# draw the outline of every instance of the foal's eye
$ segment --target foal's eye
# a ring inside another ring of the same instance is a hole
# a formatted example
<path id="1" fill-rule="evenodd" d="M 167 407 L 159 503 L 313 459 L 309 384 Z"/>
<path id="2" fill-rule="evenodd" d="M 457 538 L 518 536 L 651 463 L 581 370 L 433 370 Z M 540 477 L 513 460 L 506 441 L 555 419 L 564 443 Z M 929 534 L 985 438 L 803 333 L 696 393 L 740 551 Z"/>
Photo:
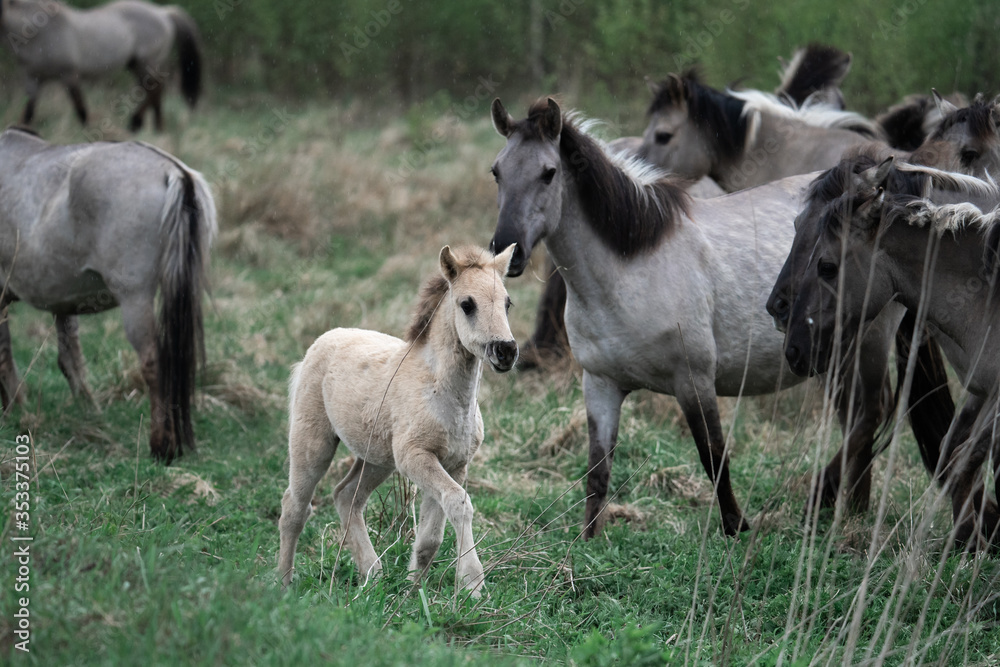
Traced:
<path id="1" fill-rule="evenodd" d="M 460 302 L 460 306 L 465 315 L 470 316 L 474 314 L 477 307 L 475 302 L 473 298 L 469 297 Z"/>
<path id="2" fill-rule="evenodd" d="M 509 311 L 513 304 L 509 296 L 506 298 L 505 305 L 505 311 L 509 313 Z"/>
<path id="3" fill-rule="evenodd" d="M 547 185 L 551 183 L 556 173 L 556 168 L 548 168 L 544 170 L 541 178 L 543 182 Z"/>
<path id="4" fill-rule="evenodd" d="M 664 145 L 668 144 L 672 140 L 673 134 L 669 132 L 660 131 L 655 133 L 655 141 L 657 144 Z"/>
<path id="5" fill-rule="evenodd" d="M 977 151 L 969 149 L 961 151 L 960 157 L 962 164 L 967 167 L 980 157 L 980 153 Z"/>
<path id="6" fill-rule="evenodd" d="M 838 267 L 836 264 L 829 262 L 820 262 L 818 266 L 818 277 L 825 280 L 832 280 L 836 278 L 838 274 Z"/>

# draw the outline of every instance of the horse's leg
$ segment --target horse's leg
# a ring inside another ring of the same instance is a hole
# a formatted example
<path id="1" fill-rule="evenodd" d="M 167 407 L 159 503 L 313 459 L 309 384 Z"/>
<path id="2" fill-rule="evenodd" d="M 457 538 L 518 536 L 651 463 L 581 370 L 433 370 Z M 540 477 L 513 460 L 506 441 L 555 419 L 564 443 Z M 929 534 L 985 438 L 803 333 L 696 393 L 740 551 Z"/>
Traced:
<path id="1" fill-rule="evenodd" d="M 949 447 L 949 469 L 946 485 L 951 493 L 953 518 L 956 529 L 956 541 L 962 544 L 968 544 L 977 531 L 977 519 L 985 519 L 979 514 L 996 514 L 988 509 L 984 485 L 981 482 L 981 467 L 993 445 L 993 434 L 996 406 L 995 401 L 982 404 L 975 426 L 971 430 L 971 436 L 957 447 Z M 987 527 L 983 524 L 984 533 Z"/>
<path id="2" fill-rule="evenodd" d="M 457 564 L 456 568 L 459 585 L 470 590 L 473 597 L 479 597 L 484 583 L 484 571 L 476 550 L 472 531 L 473 509 L 471 499 L 464 489 L 443 467 L 435 454 L 415 443 L 410 443 L 406 448 L 400 448 L 396 463 L 400 472 L 419 487 L 426 497 L 430 497 L 439 505 L 456 532 Z"/>
<path id="3" fill-rule="evenodd" d="M 443 539 L 446 518 L 442 506 L 429 494 L 425 494 L 422 500 L 415 541 L 409 567 L 409 579 L 414 582 L 418 582 L 430 566 L 439 549 Z"/>
<path id="4" fill-rule="evenodd" d="M 583 533 L 585 539 L 589 539 L 600 533 L 606 519 L 604 514 L 615 445 L 619 426 L 621 406 L 627 394 L 610 380 L 584 371 L 583 378 L 583 388 L 588 421 L 589 452 L 586 506 Z"/>
<path id="5" fill-rule="evenodd" d="M 4 411 L 8 411 L 13 404 L 23 405 L 25 400 L 16 363 L 13 357 L 11 339 L 8 322 L 8 305 L 3 305 L 0 315 L 0 390 Z"/>
<path id="6" fill-rule="evenodd" d="M 142 128 L 145 112 L 149 107 L 153 106 L 155 127 L 157 131 L 162 131 L 161 99 L 164 82 L 157 76 L 151 73 L 159 68 L 149 67 L 137 61 L 132 63 L 130 68 L 135 76 L 139 86 L 146 92 L 130 121 L 130 130 L 135 132 Z"/>
<path id="7" fill-rule="evenodd" d="M 87 384 L 85 364 L 78 338 L 78 317 L 74 315 L 55 315 L 58 341 L 58 365 L 68 382 L 74 397 L 82 397 L 92 405 L 96 405 L 92 394 Z"/>
<path id="8" fill-rule="evenodd" d="M 136 351 L 139 357 L 142 376 L 147 386 L 150 405 L 150 447 L 152 456 L 169 464 L 176 455 L 176 436 L 173 432 L 168 416 L 169 408 L 164 402 L 162 395 L 162 387 L 158 377 L 156 322 L 152 295 L 136 295 L 120 302 L 125 332 L 130 343 Z"/>
<path id="9" fill-rule="evenodd" d="M 532 368 L 540 364 L 546 356 L 564 356 L 569 349 L 564 320 L 564 314 L 567 296 L 565 282 L 557 270 L 554 262 L 550 257 L 546 263 L 545 273 L 547 278 L 541 299 L 537 307 L 534 333 L 523 347 L 519 363 L 522 369 Z"/>
<path id="10" fill-rule="evenodd" d="M 749 529 L 750 525 L 743 516 L 732 489 L 728 464 L 728 456 L 725 450 L 725 440 L 720 418 L 715 390 L 710 381 L 683 387 L 677 394 L 678 401 L 694 438 L 703 467 L 715 486 L 725 534 L 732 536 Z"/>
<path id="11" fill-rule="evenodd" d="M 365 508 L 371 494 L 393 471 L 393 467 L 384 467 L 356 458 L 349 472 L 336 486 L 334 492 L 334 501 L 345 530 L 345 542 L 358 568 L 363 582 L 366 582 L 378 575 L 382 567 L 370 539 L 364 517 Z"/>
<path id="12" fill-rule="evenodd" d="M 82 125 L 86 126 L 88 115 L 82 92 L 78 82 L 74 80 L 66 83 L 67 88 L 75 110 L 78 117 Z"/>
<path id="13" fill-rule="evenodd" d="M 25 86 L 28 97 L 22 116 L 22 124 L 30 126 L 34 116 L 36 104 L 41 85 L 41 80 L 37 78 L 29 76 L 27 77 Z"/>

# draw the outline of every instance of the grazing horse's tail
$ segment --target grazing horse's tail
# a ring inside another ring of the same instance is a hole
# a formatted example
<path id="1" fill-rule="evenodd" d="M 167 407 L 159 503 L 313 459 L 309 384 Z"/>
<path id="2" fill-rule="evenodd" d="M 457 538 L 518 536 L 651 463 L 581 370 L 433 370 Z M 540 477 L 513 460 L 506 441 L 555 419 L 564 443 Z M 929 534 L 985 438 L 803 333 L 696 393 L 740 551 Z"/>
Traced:
<path id="1" fill-rule="evenodd" d="M 169 9 L 169 15 L 175 27 L 181 70 L 181 86 L 182 92 L 189 106 L 193 108 L 198 100 L 201 89 L 201 63 L 200 40 L 197 26 L 189 14 L 179 7 L 172 5 Z"/>
<path id="2" fill-rule="evenodd" d="M 191 420 L 191 407 L 198 364 L 205 360 L 201 298 L 206 282 L 209 247 L 216 231 L 215 205 L 208 187 L 201 175 L 175 162 L 181 171 L 172 170 L 168 177 L 166 203 L 161 216 L 162 253 L 160 260 L 160 287 L 161 297 L 157 341 L 157 375 L 162 409 L 166 411 L 166 426 L 174 437 L 166 439 L 168 451 L 153 452 L 154 456 L 168 463 L 183 453 L 184 446 L 194 449 L 194 438 Z"/>

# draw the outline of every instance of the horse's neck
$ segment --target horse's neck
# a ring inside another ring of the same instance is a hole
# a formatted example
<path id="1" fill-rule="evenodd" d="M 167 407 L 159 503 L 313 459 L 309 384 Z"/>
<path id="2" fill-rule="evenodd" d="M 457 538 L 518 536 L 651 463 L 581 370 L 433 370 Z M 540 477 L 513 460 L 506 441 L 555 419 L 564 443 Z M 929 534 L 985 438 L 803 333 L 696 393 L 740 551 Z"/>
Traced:
<path id="1" fill-rule="evenodd" d="M 468 351 L 461 343 L 454 326 L 454 306 L 451 302 L 450 295 L 446 295 L 430 323 L 430 328 L 421 352 L 434 378 L 435 385 L 460 403 L 476 402 L 476 389 L 481 373 L 482 362 Z"/>
<path id="2" fill-rule="evenodd" d="M 19 168 L 18 162 L 47 148 L 49 144 L 36 135 L 13 129 L 5 131 L 0 137 L 0 165 Z"/>
<path id="3" fill-rule="evenodd" d="M 731 160 L 720 160 L 710 175 L 726 190 L 730 192 L 764 184 L 787 177 L 829 168 L 835 165 L 846 148 L 870 140 L 863 136 L 849 130 L 811 126 L 799 120 L 780 117 L 766 112 L 761 112 L 755 131 L 751 134 L 748 129 L 747 143 L 741 155 Z"/>

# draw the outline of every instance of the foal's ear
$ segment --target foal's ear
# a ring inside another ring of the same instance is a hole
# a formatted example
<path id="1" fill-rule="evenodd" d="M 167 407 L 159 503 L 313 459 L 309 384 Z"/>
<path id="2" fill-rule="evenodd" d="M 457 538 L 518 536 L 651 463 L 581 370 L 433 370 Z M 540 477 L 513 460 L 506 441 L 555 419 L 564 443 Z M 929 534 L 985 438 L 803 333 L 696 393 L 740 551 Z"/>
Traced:
<path id="1" fill-rule="evenodd" d="M 491 106 L 491 114 L 494 127 L 498 133 L 506 138 L 510 136 L 514 120 L 502 104 L 499 98 L 495 98 Z"/>
<path id="2" fill-rule="evenodd" d="M 953 112 L 959 109 L 952 103 L 942 97 L 936 89 L 932 88 L 932 93 L 939 113 L 943 117 Z"/>
<path id="3" fill-rule="evenodd" d="M 459 262 L 451 250 L 449 245 L 445 245 L 442 249 L 439 256 L 440 266 L 443 275 L 449 283 L 453 283 L 457 278 L 460 272 Z"/>
<path id="4" fill-rule="evenodd" d="M 539 120 L 539 126 L 544 137 L 551 141 L 556 141 L 559 137 L 562 127 L 562 116 L 560 108 L 551 97 L 547 99 L 547 107 Z"/>
<path id="5" fill-rule="evenodd" d="M 510 263 L 517 244 L 513 243 L 495 257 L 494 264 L 495 268 L 502 276 L 506 277 L 508 272 Z"/>

